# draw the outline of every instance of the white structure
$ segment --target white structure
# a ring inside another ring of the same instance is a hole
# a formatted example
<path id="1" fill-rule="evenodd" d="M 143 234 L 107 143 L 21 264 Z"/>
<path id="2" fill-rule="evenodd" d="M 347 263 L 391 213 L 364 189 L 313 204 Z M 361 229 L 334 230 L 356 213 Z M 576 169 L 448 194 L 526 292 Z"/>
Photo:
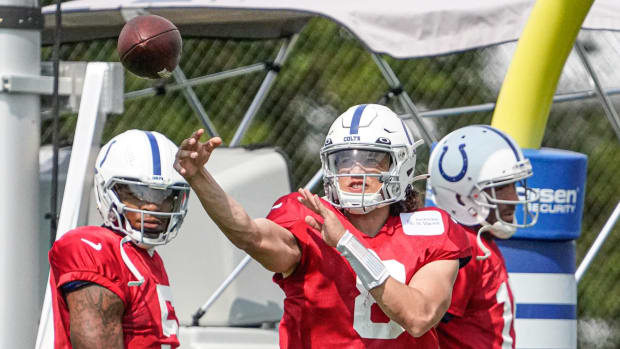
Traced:
<path id="1" fill-rule="evenodd" d="M 38 155 L 40 132 L 39 91 L 31 87 L 37 87 L 40 67 L 40 55 L 42 18 L 36 16 L 37 0 L 0 0 L 0 106 L 0 163 L 0 181 L 0 246 L 0 303 L 2 307 L 0 314 L 0 348 L 34 347 L 34 336 L 38 315 L 39 296 L 40 265 L 32 262 L 38 259 L 38 247 L 41 242 L 38 238 L 35 216 L 38 211 Z"/>

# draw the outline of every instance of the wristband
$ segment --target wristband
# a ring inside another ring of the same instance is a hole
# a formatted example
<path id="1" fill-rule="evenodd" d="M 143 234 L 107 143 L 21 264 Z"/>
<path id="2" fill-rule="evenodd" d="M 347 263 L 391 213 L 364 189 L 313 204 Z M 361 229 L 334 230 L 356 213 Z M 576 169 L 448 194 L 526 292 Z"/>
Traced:
<path id="1" fill-rule="evenodd" d="M 361 243 L 356 237 L 347 230 L 338 242 L 336 248 L 348 261 L 363 285 L 368 291 L 383 284 L 389 276 L 389 272 L 381 260 Z"/>

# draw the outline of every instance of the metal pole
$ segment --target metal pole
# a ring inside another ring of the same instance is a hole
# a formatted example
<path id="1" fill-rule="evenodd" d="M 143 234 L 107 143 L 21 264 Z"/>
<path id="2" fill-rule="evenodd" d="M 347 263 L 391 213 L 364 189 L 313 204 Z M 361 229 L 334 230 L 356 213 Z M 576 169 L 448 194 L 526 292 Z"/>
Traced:
<path id="1" fill-rule="evenodd" d="M 591 78 L 593 85 L 608 119 L 619 141 L 620 141 L 620 119 L 613 105 L 607 96 L 597 75 L 584 50 L 583 45 L 579 42 L 575 42 L 575 48 L 583 64 Z"/>
<path id="2" fill-rule="evenodd" d="M 405 91 L 399 91 L 397 96 L 401 104 L 407 111 L 407 112 L 413 116 L 412 120 L 414 121 L 421 136 L 429 147 L 437 140 L 426 128 L 422 121 L 419 113 L 415 105 L 409 96 Z M 372 53 L 372 57 L 384 77 L 392 89 L 402 89 L 402 86 L 399 80 L 387 62 L 381 57 L 375 53 Z"/>
<path id="3" fill-rule="evenodd" d="M 192 326 L 198 326 L 200 318 L 201 318 L 234 280 L 249 263 L 253 259 L 247 254 L 242 260 L 209 298 L 196 312 L 192 317 Z M 306 184 L 305 188 L 311 190 L 318 181 L 317 178 L 322 178 L 322 169 L 316 173 L 310 181 Z"/>
<path id="4" fill-rule="evenodd" d="M 495 107 L 495 103 L 486 103 L 482 104 L 460 107 L 448 108 L 433 110 L 423 111 L 418 114 L 422 117 L 427 118 L 443 117 L 483 112 L 488 112 L 493 111 Z M 568 93 L 558 94 L 554 96 L 553 101 L 555 103 L 561 103 L 587 99 L 597 97 L 596 91 L 592 90 L 588 90 L 586 91 L 579 91 Z M 616 95 L 620 94 L 620 88 L 612 88 L 603 91 L 608 96 Z M 414 118 L 412 114 L 404 114 L 399 116 L 404 119 Z"/>
<path id="5" fill-rule="evenodd" d="M 201 120 L 210 136 L 212 137 L 219 136 L 213 124 L 209 118 L 200 101 L 190 85 L 186 85 L 183 89 L 183 93 L 185 97 L 188 101 L 191 107 Z M 178 84 L 186 84 L 188 80 L 182 70 L 178 65 L 173 71 L 173 75 Z"/>
<path id="6" fill-rule="evenodd" d="M 56 239 L 57 227 L 58 183 L 58 167 L 59 145 L 59 97 L 58 93 L 59 85 L 59 71 L 60 49 L 62 20 L 61 9 L 61 0 L 56 0 L 55 27 L 55 36 L 53 48 L 53 75 L 54 79 L 53 85 L 52 108 L 53 120 L 52 124 L 53 146 L 52 174 L 49 218 L 50 220 L 50 247 Z"/>
<path id="7" fill-rule="evenodd" d="M 242 261 L 239 263 L 231 273 L 214 292 L 204 304 L 192 317 L 192 326 L 198 326 L 200 318 L 205 314 L 212 305 L 221 295 L 233 281 L 249 263 L 251 261 L 251 257 L 246 254 Z"/>
<path id="8" fill-rule="evenodd" d="M 38 253 L 40 244 L 46 241 L 39 236 L 38 220 L 35 216 L 39 213 L 39 164 L 38 160 L 40 140 L 40 100 L 38 95 L 30 93 L 10 93 L 0 88 L 0 170 L 0 283 L 0 348 L 34 348 L 38 315 L 40 311 L 44 285 L 39 283 L 41 272 Z M 13 18 L 5 18 L 0 28 L 0 75 L 38 75 L 41 68 L 40 58 L 41 35 L 39 29 L 25 29 L 17 25 L 11 26 Z M 0 0 L 0 12 L 9 11 L 9 7 L 22 11 L 38 7 L 36 0 Z"/>
<path id="9" fill-rule="evenodd" d="M 320 168 L 310 180 L 306 185 L 305 188 L 311 191 L 313 190 L 315 186 L 319 183 L 320 180 L 322 180 L 323 174 L 322 168 Z"/>
<path id="10" fill-rule="evenodd" d="M 229 146 L 233 147 L 239 145 L 246 131 L 265 98 L 272 86 L 278 73 L 278 69 L 286 60 L 293 47 L 297 40 L 298 36 L 297 34 L 290 39 L 285 39 L 273 63 L 274 69 L 269 70 L 258 91 L 242 120 L 231 141 Z"/>
<path id="11" fill-rule="evenodd" d="M 585 256 L 579 266 L 575 274 L 577 285 L 587 270 L 590 264 L 595 257 L 617 221 L 620 215 L 620 201 L 619 201 L 611 215 L 608 219 L 604 226 Z"/>
<path id="12" fill-rule="evenodd" d="M 258 63 L 248 66 L 237 68 L 200 77 L 189 79 L 184 83 L 177 83 L 164 86 L 167 93 L 168 92 L 174 91 L 188 87 L 192 87 L 198 85 L 209 83 L 261 71 L 264 71 L 265 67 L 265 63 Z M 129 92 L 124 95 L 125 100 L 147 97 L 156 95 L 158 92 L 158 88 L 148 88 Z"/>

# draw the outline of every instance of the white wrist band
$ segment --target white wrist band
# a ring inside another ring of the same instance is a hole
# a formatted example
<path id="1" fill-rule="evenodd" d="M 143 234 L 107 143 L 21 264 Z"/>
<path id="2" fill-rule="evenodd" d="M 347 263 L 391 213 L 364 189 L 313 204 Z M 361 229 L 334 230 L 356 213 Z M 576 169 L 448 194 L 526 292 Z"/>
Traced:
<path id="1" fill-rule="evenodd" d="M 348 261 L 363 285 L 368 291 L 383 284 L 390 275 L 386 267 L 380 259 L 363 245 L 356 237 L 347 230 L 338 242 L 336 248 Z"/>

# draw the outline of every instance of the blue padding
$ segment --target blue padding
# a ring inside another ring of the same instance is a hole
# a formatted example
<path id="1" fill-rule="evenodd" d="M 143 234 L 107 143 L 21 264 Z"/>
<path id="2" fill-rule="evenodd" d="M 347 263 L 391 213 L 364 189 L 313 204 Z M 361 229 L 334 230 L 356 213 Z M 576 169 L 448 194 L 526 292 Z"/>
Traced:
<path id="1" fill-rule="evenodd" d="M 557 149 L 543 148 L 539 150 L 529 149 L 523 149 L 524 156 L 530 160 L 534 172 L 533 176 L 527 179 L 527 186 L 538 191 L 540 199 L 538 203 L 531 204 L 530 210 L 539 212 L 537 224 L 532 227 L 524 229 L 518 229 L 514 237 L 522 239 L 543 240 L 566 240 L 578 238 L 580 234 L 584 200 L 587 166 L 587 156 L 579 153 Z M 435 206 L 431 198 L 432 194 L 429 181 L 427 181 L 425 203 L 426 207 Z M 523 212 L 520 204 L 515 213 L 518 222 L 523 222 Z M 436 143 L 431 146 L 431 152 L 434 147 Z"/>
<path id="2" fill-rule="evenodd" d="M 529 149 L 523 149 L 524 156 L 529 159 L 532 165 L 534 174 L 527 181 L 528 187 L 533 188 L 538 191 L 540 197 L 539 202 L 531 205 L 530 209 L 539 212 L 538 222 L 535 226 L 525 229 L 520 229 L 516 232 L 515 237 L 533 239 L 557 240 L 578 238 L 580 233 L 584 199 L 587 167 L 587 158 L 584 154 L 558 149 L 543 148 L 539 150 Z M 522 211 L 519 206 L 515 213 L 518 221 L 522 221 Z"/>
<path id="3" fill-rule="evenodd" d="M 514 239 L 508 240 L 501 240 L 497 239 L 496 241 L 500 248 L 506 262 L 508 272 L 515 273 L 559 273 L 574 274 L 576 269 L 575 248 L 575 242 L 571 240 L 569 241 L 546 241 L 518 240 Z"/>
<path id="4" fill-rule="evenodd" d="M 526 304 L 518 303 L 516 306 L 516 319 L 576 319 L 576 305 L 572 304 Z"/>

